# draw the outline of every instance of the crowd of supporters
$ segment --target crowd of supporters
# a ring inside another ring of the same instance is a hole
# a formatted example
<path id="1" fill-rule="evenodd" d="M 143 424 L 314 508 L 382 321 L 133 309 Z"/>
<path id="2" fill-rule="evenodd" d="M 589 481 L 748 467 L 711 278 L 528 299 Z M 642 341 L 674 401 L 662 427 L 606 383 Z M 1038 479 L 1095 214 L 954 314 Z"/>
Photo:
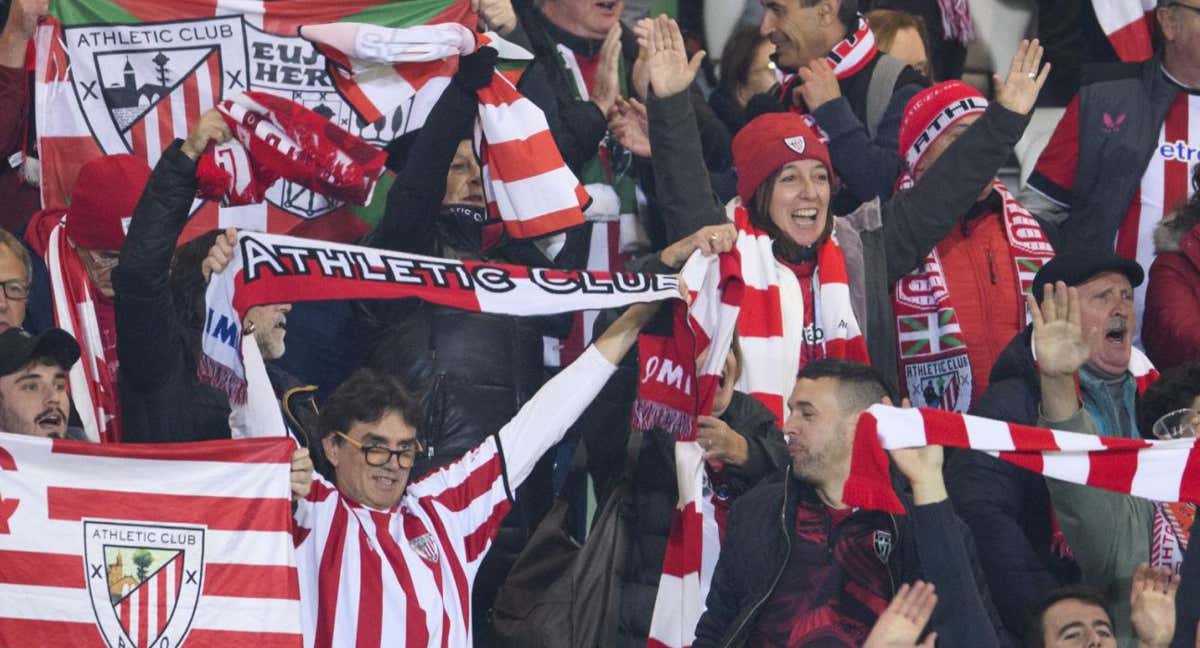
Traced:
<path id="1" fill-rule="evenodd" d="M 661 634 L 664 594 L 687 492 L 675 433 L 634 424 L 647 374 L 637 358 L 640 334 L 671 335 L 672 307 L 641 303 L 624 309 L 528 317 L 464 310 L 415 298 L 263 304 L 252 307 L 234 330 L 262 361 L 285 426 L 297 442 L 292 483 L 306 645 L 596 646 L 1200 646 L 1200 559 L 1188 551 L 1195 504 L 1157 501 L 1056 479 L 975 450 L 931 446 L 889 451 L 889 465 L 904 514 L 847 505 L 857 420 L 873 404 L 934 408 L 1024 425 L 1125 439 L 1194 437 L 1200 421 L 1200 0 L 1159 0 L 1151 12 L 1154 53 L 1142 62 L 1119 62 L 1097 23 L 1098 1 L 1038 2 L 1040 40 L 972 24 L 975 1 L 681 0 L 664 16 L 633 0 L 470 0 L 477 26 L 533 53 L 514 87 L 544 114 L 554 148 L 589 195 L 582 225 L 536 238 L 512 238 L 497 215 L 474 140 L 481 94 L 498 69 L 497 48 L 463 55 L 423 126 L 388 143 L 382 218 L 355 244 L 400 253 L 546 269 L 677 274 L 700 258 L 738 258 L 746 284 L 735 336 L 721 354 L 712 406 L 694 421 L 705 465 L 703 497 L 720 527 L 720 555 L 704 556 L 703 608 L 677 645 Z M 66 209 L 40 209 L 31 42 L 52 0 L 0 0 L 6 16 L 0 43 L 0 431 L 103 443 L 172 443 L 246 436 L 245 409 L 207 379 L 201 339 L 213 329 L 205 288 L 236 258 L 238 231 L 221 228 L 188 238 L 205 153 L 235 137 L 219 111 L 204 112 L 151 166 L 137 154 L 109 154 L 83 163 Z M 981 80 L 964 75 L 964 61 L 984 37 L 1012 55 Z M 1026 154 L 1027 128 L 1042 132 L 1044 150 Z M 374 564 L 372 587 L 343 575 Z"/>

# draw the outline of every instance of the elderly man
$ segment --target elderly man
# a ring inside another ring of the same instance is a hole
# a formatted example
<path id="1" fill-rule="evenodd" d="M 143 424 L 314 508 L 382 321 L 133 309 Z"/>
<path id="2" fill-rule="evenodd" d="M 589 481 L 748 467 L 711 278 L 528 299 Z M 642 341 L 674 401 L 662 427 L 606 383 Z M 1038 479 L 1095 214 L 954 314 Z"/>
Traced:
<path id="1" fill-rule="evenodd" d="M 787 109 L 810 115 L 829 138 L 831 160 L 844 185 L 834 198 L 833 209 L 836 214 L 845 214 L 875 197 L 888 198 L 902 169 L 897 151 L 898 135 L 906 104 L 930 82 L 916 70 L 878 51 L 866 19 L 858 12 L 859 0 L 761 0 L 765 10 L 760 30 L 776 47 L 774 58 L 779 68 L 792 75 L 766 95 L 752 100 L 747 112 Z"/>
<path id="2" fill-rule="evenodd" d="M 1052 515 L 1050 493 L 1043 478 L 976 451 L 955 452 L 947 465 L 947 478 L 956 509 L 971 527 L 990 586 L 1009 630 L 1019 635 L 1030 610 L 1052 589 L 1079 580 L 1081 565 L 1074 561 L 1066 519 Z M 1062 253 L 1044 265 L 1034 278 L 1033 295 L 1040 299 L 1048 287 L 1060 282 L 1078 291 L 1082 333 L 1079 351 L 1087 350 L 1077 374 L 1082 408 L 1089 414 L 1101 436 L 1138 437 L 1136 406 L 1139 388 L 1148 378 L 1149 361 L 1131 346 L 1135 330 L 1133 290 L 1145 277 L 1137 263 L 1108 252 Z M 986 417 L 1029 425 L 1060 421 L 1045 403 L 1046 365 L 1034 356 L 1032 325 L 1012 339 L 992 370 L 990 386 L 970 412 Z"/>
<path id="3" fill-rule="evenodd" d="M 69 399 L 67 392 L 67 371 L 79 360 L 80 350 L 74 339 L 62 329 L 51 329 L 35 337 L 19 328 L 9 328 L 0 334 L 0 431 L 46 437 L 85 439 L 81 429 L 68 427 Z"/>
<path id="4" fill-rule="evenodd" d="M 195 163 L 210 142 L 223 142 L 233 136 L 219 113 L 214 110 L 205 113 L 184 142 L 177 141 L 164 151 L 133 214 L 119 264 L 112 275 L 115 290 L 123 440 L 128 442 L 183 441 L 228 438 L 231 432 L 229 400 L 223 392 L 198 382 L 197 366 L 204 325 L 204 287 L 210 273 L 224 268 L 232 257 L 233 231 L 212 231 L 176 249 L 175 244 L 188 219 L 196 191 Z M 278 359 L 285 351 L 286 320 L 291 304 L 274 304 L 251 308 L 240 330 L 252 335 L 264 360 Z M 300 437 L 313 431 L 316 414 L 313 391 L 268 362 L 266 367 L 275 392 L 287 398 L 282 410 L 293 433 Z"/>
<path id="5" fill-rule="evenodd" d="M 87 437 L 97 441 L 116 442 L 121 441 L 119 405 L 117 341 L 112 273 L 118 263 L 126 228 L 150 175 L 150 169 L 142 159 L 128 154 L 98 157 L 83 165 L 73 188 L 71 202 L 67 210 L 45 210 L 34 216 L 26 233 L 31 246 L 45 261 L 50 275 L 56 325 L 79 339 L 83 361 L 70 371 L 71 388 Z"/>
<path id="6" fill-rule="evenodd" d="M 418 427 L 424 419 L 418 402 L 394 377 L 367 369 L 357 372 L 336 390 L 321 410 L 321 445 L 335 473 L 334 484 L 318 478 L 296 512 L 298 561 L 305 645 L 470 646 L 475 629 L 469 613 L 474 581 L 518 487 L 528 478 L 539 458 L 558 441 L 600 391 L 658 306 L 640 303 L 629 308 L 582 356 L 543 386 L 509 422 L 454 462 L 410 483 L 412 467 L 421 445 Z"/>
<path id="7" fill-rule="evenodd" d="M 966 530 L 949 503 L 942 475 L 942 448 L 892 451 L 892 461 L 912 486 L 905 504 L 909 515 L 899 516 L 847 506 L 842 499 L 849 473 L 855 426 L 862 411 L 874 403 L 890 402 L 880 374 L 871 367 L 846 360 L 824 359 L 804 366 L 789 399 L 790 415 L 783 426 L 792 463 L 787 472 L 765 480 L 737 500 L 730 515 L 704 612 L 696 630 L 695 648 L 738 645 L 761 646 L 860 645 L 900 584 L 920 578 L 935 585 L 941 600 L 930 623 L 947 645 L 999 646 L 988 602 L 966 544 Z"/>
<path id="8" fill-rule="evenodd" d="M 1189 173 L 1200 157 L 1195 127 L 1200 115 L 1200 0 L 1158 0 L 1155 18 L 1162 36 L 1162 47 L 1145 62 L 1098 66 L 1084 73 L 1081 88 L 1068 107 L 1027 183 L 1055 205 L 1044 217 L 1057 221 L 1066 216 L 1061 228 L 1061 247 L 1067 251 L 1089 251 L 1113 247 L 1120 256 L 1136 260 L 1147 270 L 1155 256 L 1153 237 L 1155 226 L 1187 198 Z M 1135 290 L 1136 320 L 1140 325 L 1144 304 L 1145 288 Z"/>

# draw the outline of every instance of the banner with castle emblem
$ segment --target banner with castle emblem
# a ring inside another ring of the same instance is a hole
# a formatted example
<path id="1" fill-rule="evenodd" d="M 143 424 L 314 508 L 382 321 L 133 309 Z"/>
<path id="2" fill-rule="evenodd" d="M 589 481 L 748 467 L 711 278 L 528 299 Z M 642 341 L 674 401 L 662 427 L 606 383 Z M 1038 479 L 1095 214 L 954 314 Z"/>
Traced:
<path id="1" fill-rule="evenodd" d="M 299 591 L 291 531 L 290 460 L 294 446 L 287 438 L 151 445 L 96 444 L 0 433 L 0 645 L 144 648 L 220 645 L 253 645 L 265 648 L 301 646 Z"/>
<path id="2" fill-rule="evenodd" d="M 51 0 L 52 20 L 40 28 L 37 38 L 35 102 L 43 173 L 42 198 L 44 207 L 65 207 L 80 166 L 96 156 L 132 152 L 153 166 L 174 139 L 184 138 L 201 115 L 219 102 L 247 90 L 265 91 L 304 105 L 357 136 L 381 147 L 410 127 L 401 111 L 369 122 L 344 99 L 330 77 L 325 57 L 297 34 L 300 25 L 348 21 L 396 27 L 451 21 L 470 22 L 470 0 L 348 0 L 341 2 L 293 0 Z M 309 233 L 345 241 L 365 231 L 362 208 L 353 208 L 283 179 L 271 187 L 263 204 L 229 207 L 197 199 L 184 239 L 221 225 L 285 234 L 303 223 Z M 376 194 L 377 203 L 387 195 L 384 190 Z"/>

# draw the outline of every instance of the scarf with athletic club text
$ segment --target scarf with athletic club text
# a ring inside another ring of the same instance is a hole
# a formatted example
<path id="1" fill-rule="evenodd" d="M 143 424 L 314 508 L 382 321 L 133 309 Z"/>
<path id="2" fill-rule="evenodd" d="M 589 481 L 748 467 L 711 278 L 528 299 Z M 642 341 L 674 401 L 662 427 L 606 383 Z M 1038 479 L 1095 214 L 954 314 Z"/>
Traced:
<path id="1" fill-rule="evenodd" d="M 199 198 L 223 201 L 225 205 L 241 205 L 261 203 L 270 187 L 281 178 L 294 182 L 332 199 L 362 205 L 369 202 L 376 182 L 383 172 L 386 154 L 365 141 L 342 129 L 323 116 L 297 103 L 264 92 L 249 91 L 217 103 L 216 109 L 233 132 L 233 139 L 210 147 L 198 160 L 196 173 Z"/>
<path id="2" fill-rule="evenodd" d="M 774 256 L 771 237 L 751 225 L 746 209 L 735 209 L 736 245 L 732 251 L 711 257 L 695 253 L 681 271 L 691 294 L 691 308 L 675 305 L 672 336 L 639 336 L 640 378 L 638 399 L 634 405 L 633 428 L 644 430 L 659 428 L 675 435 L 675 467 L 679 497 L 664 558 L 649 635 L 649 646 L 679 648 L 692 644 L 720 548 L 720 537 L 728 502 L 714 501 L 710 480 L 719 479 L 720 467 L 704 461 L 704 452 L 696 441 L 696 416 L 712 412 L 712 400 L 736 329 L 744 361 L 737 389 L 755 397 L 783 421 L 785 400 L 795 381 L 797 359 L 784 352 L 784 310 L 779 291 L 781 269 Z M 812 320 L 827 333 L 822 340 L 826 356 L 868 362 L 865 343 L 851 308 L 844 258 L 834 236 L 820 245 L 813 287 L 817 309 Z"/>
<path id="3" fill-rule="evenodd" d="M 897 326 L 900 379 L 904 392 L 912 402 L 935 408 L 966 413 L 973 399 L 973 381 L 968 349 L 950 293 L 938 251 L 934 248 L 920 266 L 897 282 L 893 295 Z M 1024 296 L 1030 294 L 1036 273 L 1055 253 L 1037 221 L 998 180 L 992 185 L 1003 201 L 1001 218 L 1018 279 L 1020 317 L 1029 323 Z"/>
<path id="4" fill-rule="evenodd" d="M 419 298 L 429 302 L 468 311 L 524 316 L 557 314 L 590 308 L 603 309 L 678 297 L 678 277 L 667 275 L 564 271 L 471 261 L 452 260 L 286 236 L 240 231 L 232 259 L 225 269 L 213 275 L 206 292 L 206 313 L 199 370 L 201 381 L 225 392 L 234 406 L 246 403 L 246 375 L 240 353 L 243 340 L 242 323 L 248 310 L 257 305 L 333 300 Z"/>
<path id="5" fill-rule="evenodd" d="M 458 68 L 458 57 L 471 54 L 486 45 L 498 50 L 501 61 L 530 60 L 533 55 L 493 33 L 476 34 L 457 22 L 396 29 L 361 23 L 332 23 L 304 26 L 301 31 L 328 59 L 330 76 L 341 93 L 369 123 L 397 116 L 404 120 L 405 132 L 420 128 Z M 507 233 L 514 238 L 531 238 L 549 235 L 584 223 L 582 207 L 590 200 L 587 192 L 562 159 L 541 109 L 518 92 L 514 84 L 519 75 L 497 69 L 490 84 L 478 90 L 479 111 L 475 132 L 475 148 L 479 157 L 488 212 L 493 218 L 502 219 Z"/>

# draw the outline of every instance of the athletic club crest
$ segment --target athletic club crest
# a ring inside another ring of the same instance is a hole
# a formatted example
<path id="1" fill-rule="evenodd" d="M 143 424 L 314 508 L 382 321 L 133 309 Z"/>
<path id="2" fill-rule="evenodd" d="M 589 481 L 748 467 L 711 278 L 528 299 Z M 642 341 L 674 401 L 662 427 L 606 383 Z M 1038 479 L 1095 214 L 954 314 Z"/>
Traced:
<path id="1" fill-rule="evenodd" d="M 803 155 L 806 149 L 806 141 L 803 136 L 793 136 L 784 139 L 784 143 L 797 154 Z"/>
<path id="2" fill-rule="evenodd" d="M 199 598 L 203 576 L 205 531 L 203 527 L 84 520 L 85 567 L 89 593 L 99 630 L 111 648 L 133 648 L 181 645 L 188 633 Z"/>
<path id="3" fill-rule="evenodd" d="M 411 546 L 426 562 L 433 563 L 438 563 L 440 555 L 437 544 L 432 535 L 426 532 L 410 541 Z"/>
<path id="4" fill-rule="evenodd" d="M 876 530 L 874 533 L 873 543 L 876 554 L 881 563 L 887 564 L 894 546 L 892 532 L 884 530 Z"/>

